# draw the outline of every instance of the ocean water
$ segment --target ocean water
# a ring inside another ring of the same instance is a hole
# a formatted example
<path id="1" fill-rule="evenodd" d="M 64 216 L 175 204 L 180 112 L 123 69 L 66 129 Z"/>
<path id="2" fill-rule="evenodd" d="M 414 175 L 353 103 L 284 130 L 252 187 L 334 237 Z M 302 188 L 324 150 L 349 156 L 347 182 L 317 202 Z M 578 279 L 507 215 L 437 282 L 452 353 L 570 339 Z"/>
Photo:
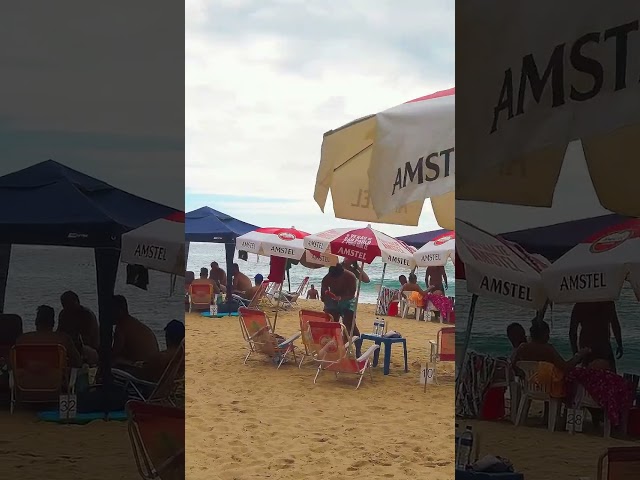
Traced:
<path id="1" fill-rule="evenodd" d="M 195 271 L 197 277 L 200 268 L 204 267 L 209 268 L 212 261 L 217 261 L 223 269 L 225 262 L 225 254 L 224 245 L 212 243 L 191 243 L 189 249 L 188 266 L 187 270 Z M 370 284 L 362 284 L 359 301 L 363 303 L 376 304 L 384 264 L 377 258 L 371 265 L 365 265 L 365 271 L 371 279 Z M 327 268 L 309 269 L 301 265 L 294 265 L 290 271 L 291 290 L 295 290 L 306 276 L 310 277 L 309 282 L 319 289 L 322 279 L 327 273 Z M 250 254 L 247 261 L 238 260 L 236 251 L 235 261 L 239 264 L 241 271 L 251 278 L 258 273 L 266 277 L 269 272 L 269 258 Z M 388 265 L 386 269 L 384 285 L 390 288 L 399 288 L 398 276 L 403 274 L 407 276 L 410 272 L 398 266 Z M 445 267 L 449 281 L 449 287 L 445 294 L 449 296 L 455 296 L 454 266 L 450 263 Z M 424 287 L 424 269 L 419 269 L 417 273 L 419 283 Z M 287 288 L 286 280 L 283 288 Z"/>
<path id="2" fill-rule="evenodd" d="M 34 330 L 34 320 L 37 307 L 43 304 L 52 306 L 58 315 L 61 308 L 59 297 L 65 290 L 74 290 L 79 296 L 82 304 L 93 310 L 97 314 L 96 276 L 93 249 L 61 247 L 22 246 L 18 245 L 13 247 L 6 293 L 5 312 L 18 314 L 22 317 L 24 331 Z M 147 292 L 126 284 L 126 265 L 120 264 L 115 292 L 124 295 L 128 301 L 130 313 L 145 323 L 155 332 L 162 349 L 164 345 L 164 326 L 172 319 L 184 320 L 184 301 L 181 278 L 177 279 L 177 292 L 170 296 L 170 276 L 159 272 L 149 271 L 150 282 Z"/>
<path id="3" fill-rule="evenodd" d="M 520 322 L 528 331 L 535 312 L 484 298 L 479 298 L 476 304 L 475 313 L 469 349 L 494 355 L 510 355 L 511 346 L 506 336 L 506 327 L 512 322 Z M 640 324 L 638 320 L 640 305 L 636 299 L 632 289 L 627 285 L 616 305 L 622 332 L 624 355 L 617 363 L 619 373 L 640 373 Z M 545 319 L 552 327 L 551 342 L 565 359 L 572 356 L 569 342 L 568 331 L 572 305 L 557 305 L 546 311 Z M 459 280 L 456 301 L 456 346 L 461 349 L 465 338 L 471 297 L 466 288 L 466 282 Z M 615 353 L 615 341 L 612 335 L 611 341 Z"/>

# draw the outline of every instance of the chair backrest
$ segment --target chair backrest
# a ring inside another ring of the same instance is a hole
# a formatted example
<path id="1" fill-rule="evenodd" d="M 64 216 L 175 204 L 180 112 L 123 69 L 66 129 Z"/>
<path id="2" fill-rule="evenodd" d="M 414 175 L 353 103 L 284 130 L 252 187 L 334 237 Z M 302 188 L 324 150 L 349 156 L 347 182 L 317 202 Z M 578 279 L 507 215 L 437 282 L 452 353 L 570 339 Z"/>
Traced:
<path id="1" fill-rule="evenodd" d="M 269 286 L 270 282 L 268 281 L 263 281 L 263 282 L 255 293 L 249 304 L 248 308 L 253 309 L 254 309 L 259 305 L 261 300 L 265 294 L 266 290 Z"/>
<path id="2" fill-rule="evenodd" d="M 551 391 L 551 384 L 548 382 L 540 382 L 538 373 L 540 369 L 540 362 L 534 361 L 518 361 L 515 366 L 525 378 L 521 378 L 523 388 L 526 394 L 548 395 Z"/>
<path id="3" fill-rule="evenodd" d="M 185 372 L 185 341 L 183 339 L 175 354 L 165 369 L 156 386 L 147 401 L 150 403 L 170 403 L 170 398 L 176 391 L 179 384 L 179 380 L 184 378 Z"/>
<path id="4" fill-rule="evenodd" d="M 327 312 L 302 309 L 299 312 L 299 316 L 301 337 L 306 350 L 307 354 L 313 354 L 311 331 L 309 325 L 309 321 L 330 322 L 334 320 Z"/>
<path id="5" fill-rule="evenodd" d="M 191 299 L 191 303 L 195 305 L 210 305 L 213 299 L 213 285 L 209 283 L 192 283 L 189 287 L 189 294 Z"/>
<path id="6" fill-rule="evenodd" d="M 266 288 L 265 293 L 272 296 L 276 294 L 279 286 L 280 286 L 280 283 L 273 282 L 269 281 L 262 282 L 264 283 L 267 282 L 268 284 Z"/>
<path id="7" fill-rule="evenodd" d="M 309 338 L 311 342 L 310 346 L 315 355 L 317 361 L 332 363 L 337 362 L 348 357 L 346 348 L 344 344 L 344 331 L 345 327 L 340 323 L 332 321 L 321 321 L 311 320 L 308 322 L 310 334 Z"/>
<path id="8" fill-rule="evenodd" d="M 305 290 L 307 285 L 309 281 L 309 276 L 305 277 L 301 283 L 298 287 L 295 293 L 297 296 L 301 296 Z"/>
<path id="9" fill-rule="evenodd" d="M 19 344 L 11 348 L 10 355 L 10 365 L 13 373 L 15 386 L 20 392 L 41 393 L 53 393 L 61 391 L 68 377 L 67 351 L 62 345 L 50 344 Z"/>
<path id="10" fill-rule="evenodd" d="M 0 314 L 0 346 L 10 347 L 14 345 L 17 339 L 23 332 L 23 323 L 20 316 L 15 314 Z"/>
<path id="11" fill-rule="evenodd" d="M 270 355 L 274 355 L 277 350 L 277 344 L 272 333 L 272 327 L 266 313 L 260 310 L 246 307 L 240 307 L 238 311 L 239 315 L 239 320 L 244 339 L 256 351 Z"/>
<path id="12" fill-rule="evenodd" d="M 456 351 L 455 346 L 455 327 L 446 327 L 440 329 L 438 333 L 438 354 L 440 361 L 447 362 L 451 361 L 455 362 L 456 359 L 455 354 Z"/>
<path id="13" fill-rule="evenodd" d="M 610 447 L 605 453 L 601 455 L 598 461 L 598 480 L 621 480 L 625 479 L 636 478 L 640 469 L 640 447 L 636 446 L 630 447 Z"/>
<path id="14" fill-rule="evenodd" d="M 185 409 L 150 404 L 137 401 L 130 401 L 125 405 L 128 419 L 128 430 L 136 463 L 141 477 L 146 479 L 159 478 L 166 480 L 173 480 L 184 479 L 185 459 Z"/>

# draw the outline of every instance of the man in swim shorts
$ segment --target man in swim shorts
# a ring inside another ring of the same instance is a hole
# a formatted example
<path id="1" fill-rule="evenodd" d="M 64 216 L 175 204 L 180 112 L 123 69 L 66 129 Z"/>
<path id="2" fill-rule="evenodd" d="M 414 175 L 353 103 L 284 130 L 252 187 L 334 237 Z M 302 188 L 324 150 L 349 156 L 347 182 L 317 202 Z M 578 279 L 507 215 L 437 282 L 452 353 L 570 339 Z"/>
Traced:
<path id="1" fill-rule="evenodd" d="M 323 279 L 321 285 L 321 299 L 325 306 L 324 311 L 330 314 L 337 323 L 341 318 L 348 332 L 351 333 L 352 329 L 355 336 L 361 335 L 358 328 L 354 322 L 355 300 L 357 288 L 357 279 L 355 275 L 344 268 L 342 264 L 338 264 L 329 268 L 329 272 Z M 358 358 L 361 354 L 362 338 L 354 342 L 356 349 L 356 355 Z M 347 337 L 344 341 L 348 341 Z"/>

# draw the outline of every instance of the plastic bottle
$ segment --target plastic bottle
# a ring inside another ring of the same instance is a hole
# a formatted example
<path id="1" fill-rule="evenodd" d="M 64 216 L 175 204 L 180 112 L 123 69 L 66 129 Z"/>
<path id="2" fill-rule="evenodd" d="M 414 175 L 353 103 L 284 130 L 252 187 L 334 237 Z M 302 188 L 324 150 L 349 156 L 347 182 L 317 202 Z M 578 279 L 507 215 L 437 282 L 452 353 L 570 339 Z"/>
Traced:
<path id="1" fill-rule="evenodd" d="M 471 461 L 471 457 L 473 446 L 474 435 L 471 426 L 467 426 L 464 432 L 460 436 L 459 442 L 459 446 L 457 460 L 458 467 L 464 469 Z"/>

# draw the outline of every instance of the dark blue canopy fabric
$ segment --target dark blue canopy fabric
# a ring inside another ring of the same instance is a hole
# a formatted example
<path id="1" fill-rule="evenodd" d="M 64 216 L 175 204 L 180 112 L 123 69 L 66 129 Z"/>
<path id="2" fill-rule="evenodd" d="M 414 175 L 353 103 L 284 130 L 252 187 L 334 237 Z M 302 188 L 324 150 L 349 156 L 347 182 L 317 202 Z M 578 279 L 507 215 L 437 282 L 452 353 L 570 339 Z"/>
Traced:
<path id="1" fill-rule="evenodd" d="M 437 237 L 441 235 L 449 232 L 449 230 L 443 229 L 436 230 L 409 235 L 401 237 L 397 237 L 397 241 L 398 240 L 405 242 L 405 243 L 418 249 L 420 248 L 430 241 Z"/>
<path id="2" fill-rule="evenodd" d="M 590 236 L 606 228 L 629 219 L 629 217 L 613 214 L 572 221 L 502 234 L 500 236 L 505 239 L 518 244 L 530 253 L 539 254 L 553 262 Z"/>
<path id="3" fill-rule="evenodd" d="M 185 216 L 185 237 L 186 241 L 213 243 L 229 243 L 234 241 L 236 237 L 240 236 L 255 230 L 260 227 L 249 224 L 206 206 L 189 212 Z"/>
<path id="4" fill-rule="evenodd" d="M 90 247 L 119 247 L 122 234 L 157 219 L 175 213 L 175 209 L 133 195 L 54 161 L 49 160 L 0 177 L 0 234 L 0 244 L 22 244 Z"/>

